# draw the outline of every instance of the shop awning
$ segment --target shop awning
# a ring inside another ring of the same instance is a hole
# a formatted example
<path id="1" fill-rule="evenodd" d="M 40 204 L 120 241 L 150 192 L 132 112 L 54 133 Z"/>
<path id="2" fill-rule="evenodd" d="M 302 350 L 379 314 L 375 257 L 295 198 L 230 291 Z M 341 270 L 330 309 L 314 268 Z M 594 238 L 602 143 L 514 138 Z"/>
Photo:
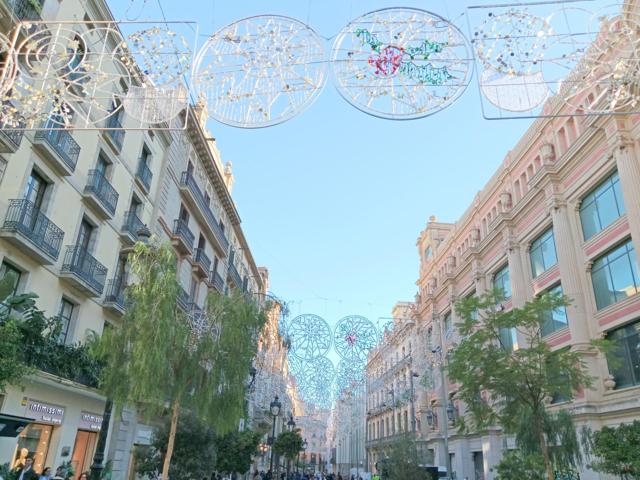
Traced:
<path id="1" fill-rule="evenodd" d="M 34 422 L 34 419 L 27 418 L 4 414 L 0 414 L 0 437 L 15 437 L 19 435 L 24 429 L 29 424 Z"/>

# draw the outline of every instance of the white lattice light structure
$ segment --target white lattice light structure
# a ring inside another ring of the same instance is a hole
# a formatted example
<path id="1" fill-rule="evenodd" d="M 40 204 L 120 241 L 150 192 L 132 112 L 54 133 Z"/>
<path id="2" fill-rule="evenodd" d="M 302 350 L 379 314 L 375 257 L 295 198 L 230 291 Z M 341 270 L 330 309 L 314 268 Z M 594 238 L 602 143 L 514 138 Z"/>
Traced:
<path id="1" fill-rule="evenodd" d="M 183 76 L 191 67 L 192 48 L 184 37 L 172 30 L 172 26 L 191 32 L 196 32 L 194 25 L 187 22 L 162 22 L 166 27 L 151 26 L 158 22 L 72 21 L 27 21 L 18 23 L 7 48 L 5 38 L 0 37 L 0 49 L 5 48 L 12 53 L 5 62 L 9 66 L 15 64 L 16 75 L 12 75 L 12 69 L 5 69 L 0 84 L 4 102 L 0 112 L 0 120 L 6 126 L 29 129 L 147 129 L 153 124 L 154 128 L 171 130 L 185 128 L 185 122 L 173 123 L 179 113 L 186 108 L 188 99 Z M 122 110 L 128 111 L 125 120 Z"/>
<path id="2" fill-rule="evenodd" d="M 221 29 L 210 37 L 196 58 L 192 80 L 195 96 L 206 100 L 210 117 L 220 122 L 241 128 L 255 128 L 271 126 L 288 120 L 310 106 L 322 91 L 326 78 L 326 66 L 323 42 L 311 28 L 297 20 L 287 17 L 272 15 L 265 15 L 240 20 Z"/>
<path id="3" fill-rule="evenodd" d="M 332 64 L 337 89 L 345 99 L 355 107 L 370 115 L 393 120 L 404 120 L 421 118 L 438 112 L 455 102 L 467 88 L 472 74 L 472 56 L 466 38 L 456 26 L 438 15 L 424 10 L 408 8 L 389 8 L 365 14 L 348 24 L 337 37 L 333 47 Z"/>

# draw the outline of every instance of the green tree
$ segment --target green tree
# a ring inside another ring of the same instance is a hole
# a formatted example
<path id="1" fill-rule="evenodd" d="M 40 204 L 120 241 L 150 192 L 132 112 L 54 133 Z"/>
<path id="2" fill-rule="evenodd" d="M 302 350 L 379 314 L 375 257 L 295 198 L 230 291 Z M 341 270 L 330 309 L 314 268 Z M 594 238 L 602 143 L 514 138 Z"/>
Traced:
<path id="1" fill-rule="evenodd" d="M 598 458 L 588 466 L 596 471 L 618 476 L 623 480 L 635 480 L 640 479 L 640 421 L 636 420 L 632 423 L 620 425 L 616 427 L 604 427 L 600 430 L 592 433 L 591 453 Z"/>
<path id="2" fill-rule="evenodd" d="M 265 322 L 265 315 L 254 303 L 245 301 L 241 294 L 235 294 L 230 297 L 212 294 L 207 297 L 206 313 L 197 317 L 185 313 L 178 306 L 179 285 L 176 272 L 176 258 L 170 245 L 148 246 L 138 241 L 130 257 L 131 273 L 137 281 L 126 290 L 128 307 L 119 328 L 107 328 L 95 345 L 94 352 L 105 365 L 101 378 L 101 388 L 118 404 L 131 403 L 142 406 L 148 416 L 164 413 L 168 402 L 171 419 L 163 463 L 161 478 L 167 480 L 174 447 L 180 408 L 190 409 L 220 435 L 237 427 L 238 421 L 244 413 L 245 384 L 257 348 L 255 339 Z"/>
<path id="3" fill-rule="evenodd" d="M 289 431 L 284 431 L 277 436 L 273 445 L 273 449 L 276 454 L 286 457 L 287 462 L 287 473 L 289 472 L 290 462 L 295 460 L 303 449 L 303 439 L 300 434 L 300 429 Z"/>
<path id="4" fill-rule="evenodd" d="M 252 455 L 256 453 L 261 437 L 261 433 L 250 431 L 237 432 L 239 431 L 232 431 L 221 437 L 216 440 L 216 448 L 218 455 L 218 460 L 216 466 L 217 471 L 224 474 L 243 473 L 247 472 L 251 466 Z"/>
<path id="5" fill-rule="evenodd" d="M 470 426 L 461 419 L 461 427 L 481 430 L 498 423 L 508 434 L 515 434 L 518 445 L 527 454 L 540 454 L 543 458 L 547 480 L 554 480 L 554 468 L 561 469 L 569 468 L 580 459 L 580 449 L 572 418 L 566 413 L 554 414 L 547 411 L 549 398 L 570 398 L 574 392 L 591 386 L 592 378 L 587 374 L 581 353 L 567 349 L 552 351 L 541 334 L 542 326 L 554 310 L 567 307 L 567 298 L 557 295 L 547 294 L 528 302 L 521 308 L 504 311 L 495 307 L 502 301 L 500 292 L 496 291 L 480 297 L 469 298 L 457 303 L 456 308 L 463 321 L 458 326 L 462 340 L 449 356 L 448 369 L 451 380 L 460 384 L 458 394 L 468 407 Z M 514 349 L 506 342 L 513 328 L 525 342 Z M 595 345 L 587 348 L 595 349 Z"/>
<path id="6" fill-rule="evenodd" d="M 192 413 L 182 410 L 180 415 L 175 437 L 174 450 L 169 472 L 170 478 L 189 480 L 200 480 L 205 477 L 209 477 L 215 468 L 216 460 L 216 439 L 214 431 Z M 170 431 L 170 421 L 167 419 L 162 426 L 154 431 L 151 445 L 136 452 L 136 470 L 138 474 L 152 478 L 156 478 L 161 469 Z"/>
<path id="7" fill-rule="evenodd" d="M 422 466 L 425 462 L 421 458 L 415 441 L 410 435 L 405 435 L 392 443 L 388 456 L 379 463 L 378 467 L 382 477 L 386 480 L 405 480 L 409 479 L 416 480 L 428 480 L 427 472 Z"/>
<path id="8" fill-rule="evenodd" d="M 497 473 L 496 480 L 510 480 L 515 479 L 542 480 L 546 480 L 546 469 L 542 455 L 538 453 L 527 454 L 517 450 L 507 452 L 502 458 L 500 462 L 495 469 Z"/>

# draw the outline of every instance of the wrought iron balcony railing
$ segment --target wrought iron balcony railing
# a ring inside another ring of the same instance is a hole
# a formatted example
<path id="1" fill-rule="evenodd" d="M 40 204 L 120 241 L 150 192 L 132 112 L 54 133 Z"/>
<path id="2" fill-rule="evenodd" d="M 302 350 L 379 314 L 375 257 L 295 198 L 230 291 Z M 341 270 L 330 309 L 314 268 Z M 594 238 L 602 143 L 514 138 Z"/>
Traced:
<path id="1" fill-rule="evenodd" d="M 224 251 L 227 252 L 229 247 L 229 243 L 227 238 L 219 223 L 196 182 L 191 172 L 186 171 L 182 173 L 181 180 L 181 185 L 189 189 L 205 218 L 208 225 Z"/>
<path id="2" fill-rule="evenodd" d="M 181 219 L 174 220 L 174 225 L 173 234 L 178 237 L 190 248 L 192 248 L 195 239 L 194 235 L 188 227 L 187 223 Z"/>
<path id="3" fill-rule="evenodd" d="M 177 300 L 177 304 L 178 308 L 179 308 L 186 312 L 189 311 L 189 306 L 191 302 L 189 294 L 183 289 L 181 287 L 180 289 Z"/>
<path id="4" fill-rule="evenodd" d="M 84 190 L 85 192 L 94 194 L 104 208 L 112 215 L 114 216 L 119 196 L 119 195 L 100 170 L 90 170 L 88 176 L 88 180 Z"/>
<path id="5" fill-rule="evenodd" d="M 71 245 L 67 247 L 61 272 L 71 274 L 88 286 L 98 294 L 102 293 L 105 285 L 107 273 L 107 268 L 103 265 L 82 247 L 78 245 Z"/>
<path id="6" fill-rule="evenodd" d="M 124 220 L 122 228 L 122 232 L 127 233 L 134 242 L 138 239 L 138 232 L 144 227 L 144 223 L 140 220 L 136 213 L 132 211 L 127 211 L 124 216 Z"/>
<path id="7" fill-rule="evenodd" d="M 210 282 L 213 286 L 219 293 L 223 293 L 224 291 L 224 281 L 221 275 L 216 271 L 211 271 L 210 274 Z"/>
<path id="8" fill-rule="evenodd" d="M 8 7 L 18 20 L 41 20 L 41 13 L 44 0 L 5 0 Z"/>
<path id="9" fill-rule="evenodd" d="M 69 132 L 65 130 L 46 128 L 53 125 L 49 122 L 43 127 L 46 129 L 35 132 L 35 140 L 44 142 L 48 144 L 70 170 L 74 171 L 77 163 L 80 151 L 80 147 Z"/>
<path id="10" fill-rule="evenodd" d="M 105 302 L 112 303 L 119 307 L 121 310 L 125 310 L 125 283 L 122 278 L 115 278 L 108 281 L 106 291 L 105 298 Z"/>
<path id="11" fill-rule="evenodd" d="M 202 268 L 205 272 L 209 271 L 211 265 L 211 261 L 203 249 L 197 247 L 194 251 L 193 258 L 194 262 Z"/>
<path id="12" fill-rule="evenodd" d="M 241 277 L 238 271 L 233 263 L 229 263 L 229 275 L 231 279 L 234 283 L 237 288 L 243 288 L 243 285 Z"/>
<path id="13" fill-rule="evenodd" d="M 2 149 L 2 153 L 12 153 L 18 150 L 22 141 L 24 134 L 24 130 L 7 127 L 4 123 L 0 122 L 0 134 L 3 140 L 2 140 L 5 145 Z"/>
<path id="14" fill-rule="evenodd" d="M 142 157 L 139 161 L 136 176 L 140 181 L 148 193 L 150 191 L 151 183 L 153 176 L 153 174 L 146 161 Z"/>
<path id="15" fill-rule="evenodd" d="M 19 233 L 23 235 L 28 241 L 41 251 L 51 257 L 52 259 L 57 260 L 60 250 L 62 241 L 65 233 L 46 216 L 31 202 L 25 199 L 13 199 L 9 201 L 9 206 L 2 230 Z"/>
<path id="16" fill-rule="evenodd" d="M 125 132 L 123 129 L 121 122 L 117 113 L 113 113 L 108 119 L 106 125 L 106 133 L 117 150 L 120 151 L 122 148 L 124 140 Z"/>

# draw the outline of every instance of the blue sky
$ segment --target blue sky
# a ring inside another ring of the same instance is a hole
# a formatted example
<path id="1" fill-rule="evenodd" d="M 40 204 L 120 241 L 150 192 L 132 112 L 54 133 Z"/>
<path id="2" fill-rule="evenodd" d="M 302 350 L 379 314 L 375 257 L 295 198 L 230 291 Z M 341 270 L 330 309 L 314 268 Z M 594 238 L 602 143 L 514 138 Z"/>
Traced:
<path id="1" fill-rule="evenodd" d="M 316 103 L 299 116 L 279 126 L 257 130 L 241 130 L 210 122 L 210 129 L 217 140 L 224 161 L 233 161 L 236 183 L 233 193 L 243 221 L 243 226 L 257 262 L 270 268 L 272 291 L 289 302 L 292 315 L 314 312 L 333 324 L 344 315 L 361 314 L 377 323 L 380 317 L 389 317 L 395 301 L 414 299 L 419 262 L 415 243 L 431 214 L 443 221 L 456 221 L 529 125 L 529 120 L 489 121 L 483 119 L 475 79 L 458 103 L 435 115 L 418 121 L 396 122 L 368 117 L 342 100 L 330 81 Z M 308 22 L 322 37 L 331 37 L 352 19 L 374 9 L 394 6 L 391 0 L 230 0 L 161 0 L 166 17 L 175 20 L 198 20 L 201 33 L 209 33 L 243 17 L 267 13 L 288 15 Z M 421 7 L 455 20 L 466 35 L 465 6 L 489 1 L 402 0 L 402 6 Z M 156 0 L 148 0 L 141 19 L 154 19 L 160 16 Z M 111 0 L 116 18 L 123 18 L 131 0 Z M 132 12 L 144 2 L 135 0 Z"/>

